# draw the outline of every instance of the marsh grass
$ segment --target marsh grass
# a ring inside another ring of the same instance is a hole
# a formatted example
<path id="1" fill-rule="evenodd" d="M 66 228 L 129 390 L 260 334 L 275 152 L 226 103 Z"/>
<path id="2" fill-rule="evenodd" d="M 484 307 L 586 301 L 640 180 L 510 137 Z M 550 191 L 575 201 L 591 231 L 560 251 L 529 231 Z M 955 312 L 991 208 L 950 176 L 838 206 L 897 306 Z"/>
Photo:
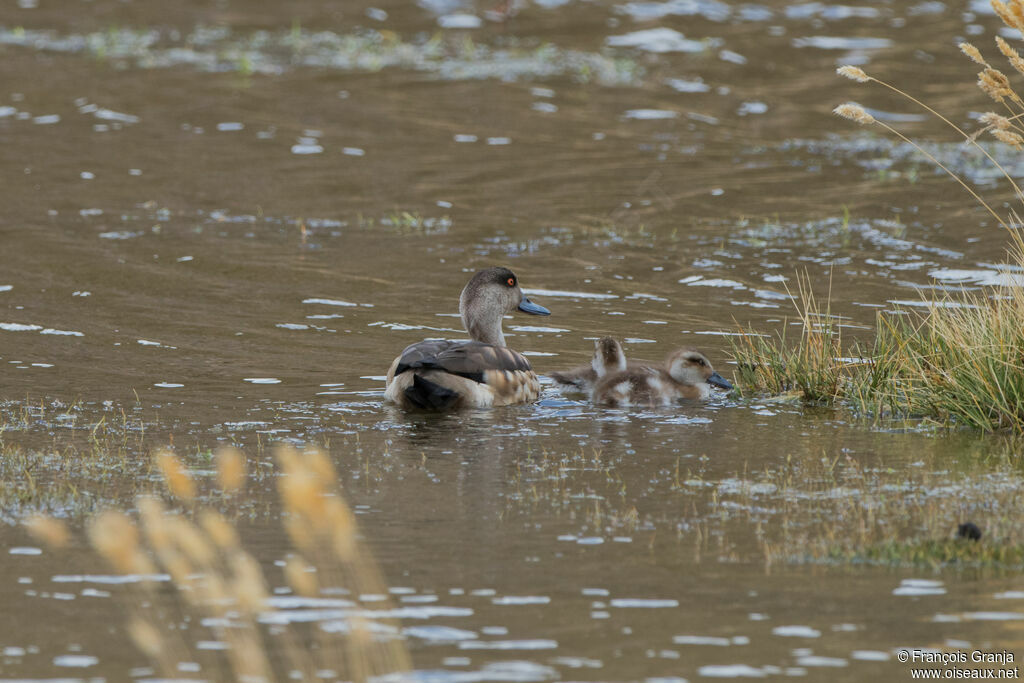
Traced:
<path id="1" fill-rule="evenodd" d="M 803 279 L 798 306 L 802 337 L 793 344 L 783 334 L 767 338 L 745 329 L 733 342 L 733 356 L 738 365 L 737 384 L 743 393 L 780 393 L 797 390 L 805 401 L 820 403 L 845 403 L 867 414 L 926 418 L 945 425 L 965 425 L 987 431 L 1008 430 L 1024 433 L 1024 289 L 1020 286 L 986 289 L 980 293 L 947 293 L 928 303 L 924 312 L 899 310 L 877 315 L 874 342 L 842 349 L 838 331 L 820 322 L 823 313 Z M 839 67 L 838 74 L 858 82 L 875 84 L 919 106 L 952 128 L 968 145 L 978 149 L 1009 183 L 1017 200 L 1024 203 L 1024 194 L 1014 179 L 977 138 L 985 132 L 1018 150 L 1024 148 L 1024 101 L 1005 74 L 991 65 L 976 47 L 966 42 L 959 46 L 965 55 L 984 68 L 978 75 L 978 87 L 1004 108 L 1004 113 L 988 112 L 979 118 L 985 127 L 971 134 L 917 98 L 852 66 Z M 950 176 L 982 206 L 1009 234 L 1008 262 L 1024 269 L 1024 238 L 1020 233 L 1021 220 L 1015 209 L 1002 216 L 968 182 L 896 128 L 878 120 L 857 103 L 836 106 L 834 113 L 861 124 L 878 126 L 911 145 Z M 1011 29 L 1024 29 L 1024 0 L 993 1 L 997 14 Z M 1024 74 L 1024 58 L 1002 38 L 996 37 L 996 46 L 1017 73 Z"/>
<path id="2" fill-rule="evenodd" d="M 737 386 L 741 394 L 766 393 L 775 395 L 796 392 L 808 402 L 830 402 L 840 393 L 846 363 L 841 357 L 841 331 L 826 302 L 823 310 L 810 287 L 808 276 L 798 276 L 798 298 L 790 292 L 791 299 L 796 306 L 800 335 L 794 343 L 786 339 L 791 326 L 785 325 L 776 337 L 760 335 L 751 330 L 742 330 L 741 336 L 728 338 L 732 347 L 732 355 L 737 364 Z"/>
<path id="3" fill-rule="evenodd" d="M 398 625 L 385 614 L 392 606 L 376 563 L 358 540 L 354 515 L 343 499 L 333 464 L 324 451 L 311 448 L 301 451 L 282 445 L 276 452 L 285 529 L 295 548 L 285 557 L 281 579 L 299 603 L 292 605 L 270 595 L 274 577 L 268 576 L 254 556 L 244 549 L 236 529 L 221 512 L 199 503 L 200 498 L 224 501 L 243 492 L 246 480 L 246 458 L 239 450 L 228 448 L 215 453 L 219 495 L 204 491 L 178 457 L 168 450 L 156 452 L 153 462 L 166 487 L 165 495 L 146 495 L 137 499 L 138 518 L 113 508 L 98 513 L 87 524 L 89 542 L 117 572 L 128 577 L 128 632 L 134 643 L 169 679 L 179 676 L 183 664 L 198 663 L 205 675 L 221 680 L 258 681 L 335 679 L 361 681 L 411 668 Z M 61 521 L 35 514 L 27 520 L 28 531 L 56 548 L 67 545 L 71 535 Z M 331 609 L 331 620 L 297 625 L 288 612 L 295 605 L 308 609 Z M 220 653 L 197 647 L 200 641 L 210 639 L 205 630 L 224 646 Z M 185 632 L 174 625 L 184 621 L 199 625 Z M 166 591 L 163 576 L 168 574 L 173 591 Z"/>
<path id="4" fill-rule="evenodd" d="M 964 425 L 986 431 L 1010 430 L 1024 433 L 1024 296 L 1016 289 L 987 298 L 966 293 L 949 294 L 923 311 L 898 310 L 877 313 L 873 342 L 856 341 L 843 347 L 839 331 L 821 312 L 813 296 L 804 295 L 797 304 L 801 336 L 791 343 L 783 332 L 772 338 L 741 328 L 739 335 L 730 339 L 732 356 L 737 365 L 736 384 L 742 396 L 793 393 L 808 403 L 846 405 L 859 413 L 881 417 L 922 418 L 944 426 Z"/>

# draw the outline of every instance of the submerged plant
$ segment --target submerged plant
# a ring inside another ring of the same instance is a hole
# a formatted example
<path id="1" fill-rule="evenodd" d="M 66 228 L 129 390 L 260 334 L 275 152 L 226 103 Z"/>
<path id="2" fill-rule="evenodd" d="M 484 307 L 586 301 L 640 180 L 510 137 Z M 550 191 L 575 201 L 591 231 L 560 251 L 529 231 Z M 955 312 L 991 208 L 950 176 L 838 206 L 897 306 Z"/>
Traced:
<path id="1" fill-rule="evenodd" d="M 359 544 L 354 516 L 340 494 L 336 472 L 326 453 L 312 448 L 302 452 L 283 445 L 275 453 L 282 473 L 278 481 L 286 529 L 296 549 L 283 561 L 283 579 L 304 607 L 328 606 L 335 614 L 329 622 L 295 625 L 287 610 L 298 602 L 272 598 L 269 581 L 258 561 L 244 549 L 234 526 L 217 510 L 196 505 L 197 487 L 186 467 L 168 450 L 154 455 L 168 492 L 187 506 L 185 510 L 169 508 L 156 494 L 137 498 L 138 522 L 125 512 L 110 509 L 97 514 L 87 526 L 90 543 L 116 571 L 133 579 L 127 582 L 129 605 L 128 633 L 138 648 L 155 663 L 166 678 L 180 676 L 180 665 L 199 661 L 207 671 L 224 671 L 223 662 L 208 661 L 217 655 L 196 646 L 204 638 L 181 631 L 167 614 L 192 614 L 220 643 L 234 681 L 315 680 L 326 677 L 358 681 L 411 668 L 399 629 L 385 613 L 390 607 L 386 587 L 371 555 Z M 245 481 L 245 457 L 236 449 L 223 449 L 215 455 L 222 496 L 240 491 Z M 62 521 L 37 515 L 26 522 L 30 532 L 55 548 L 66 546 L 71 536 Z M 167 574 L 175 591 L 162 590 Z M 353 596 L 342 601 L 339 593 Z M 368 595 L 368 604 L 357 602 Z"/>
<path id="2" fill-rule="evenodd" d="M 777 523 L 764 524 L 758 537 L 766 562 L 864 564 L 961 569 L 1018 570 L 1024 566 L 1024 536 L 1018 523 L 1024 505 L 1019 476 L 1009 471 L 952 477 L 946 472 L 930 473 L 927 469 L 915 475 L 882 467 L 867 466 L 850 457 L 836 458 L 821 457 L 789 459 L 780 469 L 766 472 L 758 485 L 772 490 Z M 981 536 L 958 533 L 961 526 L 975 529 Z M 741 503 L 731 497 L 725 504 Z"/>

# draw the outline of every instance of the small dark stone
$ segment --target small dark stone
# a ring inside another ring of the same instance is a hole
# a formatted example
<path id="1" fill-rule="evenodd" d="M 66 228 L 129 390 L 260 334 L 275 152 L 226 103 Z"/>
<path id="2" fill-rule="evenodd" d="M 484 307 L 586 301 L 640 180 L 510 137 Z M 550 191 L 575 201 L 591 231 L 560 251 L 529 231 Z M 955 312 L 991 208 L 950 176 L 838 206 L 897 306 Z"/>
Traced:
<path id="1" fill-rule="evenodd" d="M 957 532 L 957 537 L 975 541 L 981 540 L 982 535 L 982 530 L 977 525 L 972 522 L 966 522 L 959 524 Z"/>

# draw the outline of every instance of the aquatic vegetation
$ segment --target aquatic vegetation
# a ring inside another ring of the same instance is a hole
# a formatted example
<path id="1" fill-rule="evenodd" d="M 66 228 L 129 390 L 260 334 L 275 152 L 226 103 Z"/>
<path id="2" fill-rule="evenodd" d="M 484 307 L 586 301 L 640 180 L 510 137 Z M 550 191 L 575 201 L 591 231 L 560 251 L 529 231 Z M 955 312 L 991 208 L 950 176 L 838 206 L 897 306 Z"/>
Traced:
<path id="1" fill-rule="evenodd" d="M 344 680 L 364 681 L 373 676 L 409 670 L 410 664 L 398 627 L 385 613 L 391 606 L 376 563 L 358 541 L 354 516 L 342 497 L 333 463 L 323 451 L 279 446 L 276 452 L 279 494 L 284 508 L 284 526 L 296 550 L 283 561 L 283 577 L 293 596 L 269 592 L 270 580 L 254 557 L 242 547 L 237 531 L 222 512 L 196 504 L 199 488 L 186 466 L 169 450 L 158 451 L 153 457 L 169 494 L 181 501 L 185 509 L 173 509 L 156 494 L 137 498 L 138 519 L 115 509 L 102 510 L 91 519 L 87 528 L 90 543 L 126 581 L 129 603 L 128 632 L 137 647 L 169 678 L 178 674 L 182 664 L 197 663 L 204 671 L 225 671 L 223 656 L 235 680 L 260 681 L 321 678 L 326 671 Z M 215 454 L 222 497 L 242 492 L 246 458 L 239 450 L 225 449 Z M 30 533 L 56 549 L 66 546 L 72 536 L 61 520 L 35 514 L 25 521 Z M 168 623 L 167 614 L 191 614 L 224 647 L 198 648 L 198 638 Z M 338 616 L 310 626 L 293 610 L 330 609 Z M 174 592 L 163 589 L 168 576 Z"/>
<path id="2" fill-rule="evenodd" d="M 739 365 L 739 384 L 745 392 L 779 393 L 797 389 L 805 400 L 815 402 L 847 402 L 864 412 L 925 417 L 946 424 L 962 424 L 989 431 L 1003 429 L 1024 432 L 1024 291 L 1019 285 L 1000 289 L 988 288 L 979 293 L 947 293 L 926 304 L 925 312 L 880 313 L 876 320 L 875 339 L 870 348 L 842 349 L 837 329 L 820 323 L 822 315 L 808 287 L 802 289 L 798 310 L 802 331 L 798 344 L 787 344 L 784 334 L 772 339 L 746 330 L 733 344 L 733 355 Z M 976 147 L 1010 184 L 1017 199 L 1024 202 L 1024 195 L 1012 176 L 976 137 L 988 131 L 998 140 L 1019 150 L 1024 142 L 1017 119 L 1024 113 L 1024 100 L 1014 90 L 1008 77 L 985 61 L 977 47 L 964 42 L 960 50 L 985 69 L 979 73 L 978 87 L 1011 112 L 1009 117 L 991 112 L 980 117 L 985 127 L 972 135 L 920 100 L 854 66 L 841 67 L 838 74 L 861 83 L 875 83 L 915 103 L 954 129 L 968 144 Z M 865 125 L 877 125 L 906 142 L 954 179 L 1010 234 L 1009 261 L 1017 268 L 1024 267 L 1024 240 L 1017 229 L 1022 222 L 1015 209 L 1003 216 L 957 173 L 922 146 L 854 102 L 836 106 L 835 114 Z M 1024 3 L 1016 0 L 1008 6 L 993 2 L 1000 17 L 1012 28 L 1021 28 Z M 995 38 L 1000 51 L 1017 71 L 1024 74 L 1024 60 L 1003 38 Z"/>
<path id="3" fill-rule="evenodd" d="M 176 30 L 117 28 L 85 34 L 60 35 L 52 31 L 29 29 L 6 29 L 0 25 L 0 45 L 21 46 L 47 52 L 92 54 L 97 60 L 129 64 L 141 68 L 154 69 L 184 66 L 207 72 L 235 71 L 244 75 L 278 75 L 302 66 L 348 72 L 375 72 L 390 68 L 404 68 L 454 80 L 496 78 L 506 81 L 565 76 L 581 82 L 609 86 L 634 86 L 640 83 L 645 69 L 635 60 L 626 56 L 612 56 L 509 38 L 501 46 L 493 47 L 473 42 L 471 38 L 443 32 L 407 40 L 390 30 L 363 29 L 347 33 L 308 30 L 295 23 L 288 31 L 237 32 L 223 26 L 200 26 L 186 34 Z"/>
<path id="4" fill-rule="evenodd" d="M 766 562 L 812 562 L 901 566 L 929 566 L 935 568 L 1014 570 L 1024 567 L 1024 537 L 1017 522 L 1024 509 L 1019 476 L 1009 469 L 975 477 L 925 470 L 913 476 L 881 466 L 867 466 L 852 458 L 793 458 L 780 469 L 766 472 L 758 483 L 759 489 L 773 491 L 774 519 L 760 526 L 759 537 Z M 958 534 L 959 527 L 966 522 L 980 526 L 982 537 L 975 540 Z"/>
<path id="5" fill-rule="evenodd" d="M 741 395 L 764 393 L 776 395 L 795 392 L 809 402 L 833 402 L 840 394 L 844 377 L 850 364 L 840 357 L 841 333 L 827 306 L 822 311 L 806 277 L 802 276 L 797 280 L 801 305 L 796 307 L 801 326 L 800 338 L 794 343 L 787 342 L 787 324 L 775 338 L 742 329 L 739 336 L 727 338 L 732 348 L 732 355 L 737 364 L 737 389 Z"/>
<path id="6" fill-rule="evenodd" d="M 968 294 L 948 294 L 922 311 L 900 309 L 876 314 L 875 339 L 871 344 L 855 343 L 843 347 L 838 326 L 820 309 L 811 291 L 804 289 L 797 307 L 802 335 L 796 343 L 788 342 L 784 331 L 772 338 L 741 327 L 740 335 L 729 339 L 737 366 L 736 380 L 741 395 L 795 393 L 806 402 L 847 405 L 859 412 L 876 416 L 925 418 L 947 426 L 965 425 L 987 431 L 1006 429 L 1024 433 L 1024 295 L 982 297 Z"/>

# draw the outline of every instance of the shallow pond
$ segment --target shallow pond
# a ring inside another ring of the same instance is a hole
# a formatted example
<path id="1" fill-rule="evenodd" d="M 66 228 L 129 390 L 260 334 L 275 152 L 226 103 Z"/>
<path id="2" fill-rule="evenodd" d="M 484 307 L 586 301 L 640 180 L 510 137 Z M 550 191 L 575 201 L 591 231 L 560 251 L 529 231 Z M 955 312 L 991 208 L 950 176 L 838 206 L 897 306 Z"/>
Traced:
<path id="1" fill-rule="evenodd" d="M 631 357 L 658 359 L 679 345 L 697 346 L 728 377 L 728 338 L 741 323 L 768 334 L 793 324 L 787 289 L 804 270 L 853 338 L 870 336 L 875 315 L 918 303 L 933 288 L 999 284 L 1007 237 L 971 199 L 912 149 L 830 115 L 834 105 L 854 98 L 921 141 L 997 204 L 1013 196 L 978 156 L 905 101 L 833 75 L 836 65 L 851 63 L 912 90 L 960 123 L 990 106 L 955 43 L 966 37 L 987 50 L 1000 24 L 984 2 L 742 4 L 710 1 L 362 2 L 177 2 L 20 0 L 0 10 L 0 166 L 0 395 L 3 399 L 0 594 L 9 616 L 0 625 L 0 677 L 123 681 L 154 674 L 124 634 L 123 585 L 84 544 L 65 552 L 44 551 L 17 523 L 27 511 L 52 511 L 79 525 L 92 512 L 158 486 L 147 453 L 170 442 L 201 475 L 210 472 L 209 449 L 235 442 L 257 463 L 243 501 L 224 504 L 277 588 L 274 564 L 287 552 L 268 445 L 279 439 L 327 445 L 396 605 L 415 669 L 428 681 L 663 680 L 758 677 L 849 680 L 910 678 L 898 648 L 1020 651 L 1023 595 L 1018 572 L 836 558 L 867 523 L 915 538 L 948 538 L 966 518 L 989 530 L 1019 509 L 1020 472 L 1013 442 L 969 433 L 933 433 L 916 423 L 888 423 L 788 402 L 719 398 L 671 411 L 601 411 L 547 383 L 537 405 L 440 417 L 404 415 L 382 404 L 383 374 L 400 348 L 424 337 L 462 336 L 456 297 L 473 270 L 507 264 L 552 317 L 505 320 L 506 335 L 542 375 L 589 359 L 594 337 L 616 335 Z"/>

